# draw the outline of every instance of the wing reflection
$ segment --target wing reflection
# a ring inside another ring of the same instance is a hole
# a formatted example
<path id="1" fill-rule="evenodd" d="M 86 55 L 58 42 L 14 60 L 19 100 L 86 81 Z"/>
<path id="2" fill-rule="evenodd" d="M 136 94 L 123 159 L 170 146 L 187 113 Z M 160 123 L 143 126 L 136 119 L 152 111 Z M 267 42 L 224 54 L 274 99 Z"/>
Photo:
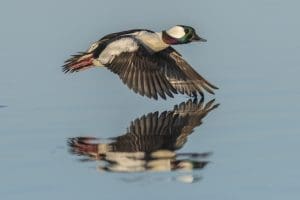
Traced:
<path id="1" fill-rule="evenodd" d="M 190 100 L 175 106 L 173 110 L 169 111 L 165 111 L 161 113 L 157 112 L 150 113 L 132 121 L 125 134 L 114 138 L 104 139 L 88 137 L 82 137 L 70 138 L 68 141 L 71 153 L 83 156 L 82 161 L 95 160 L 101 161 L 98 169 L 113 172 L 131 172 L 154 171 L 162 171 L 185 170 L 202 169 L 209 162 L 205 160 L 210 153 L 180 153 L 176 152 L 186 143 L 188 136 L 192 133 L 194 128 L 201 125 L 203 119 L 209 112 L 218 107 L 219 104 L 215 104 L 213 100 L 205 104 L 201 101 L 194 100 Z"/>

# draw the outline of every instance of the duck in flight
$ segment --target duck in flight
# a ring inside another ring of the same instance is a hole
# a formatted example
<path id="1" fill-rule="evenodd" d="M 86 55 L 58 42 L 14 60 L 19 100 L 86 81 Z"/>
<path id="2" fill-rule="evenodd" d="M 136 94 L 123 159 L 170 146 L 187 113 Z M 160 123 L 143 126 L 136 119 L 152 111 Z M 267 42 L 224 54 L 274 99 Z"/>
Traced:
<path id="1" fill-rule="evenodd" d="M 143 29 L 136 29 L 109 34 L 92 44 L 86 52 L 81 52 L 66 61 L 63 70 L 66 73 L 71 72 L 77 72 L 86 69 L 98 66 L 105 67 L 114 73 L 118 75 L 123 82 L 125 84 L 136 93 L 151 98 L 158 99 L 159 96 L 164 99 L 168 96 L 173 98 L 173 94 L 180 93 L 195 97 L 199 95 L 202 97 L 204 96 L 203 90 L 214 95 L 214 90 L 219 88 L 210 83 L 194 70 L 171 45 L 184 44 L 190 43 L 196 41 L 207 41 L 196 34 L 195 29 L 189 26 L 177 25 L 169 29 L 159 32 Z"/>

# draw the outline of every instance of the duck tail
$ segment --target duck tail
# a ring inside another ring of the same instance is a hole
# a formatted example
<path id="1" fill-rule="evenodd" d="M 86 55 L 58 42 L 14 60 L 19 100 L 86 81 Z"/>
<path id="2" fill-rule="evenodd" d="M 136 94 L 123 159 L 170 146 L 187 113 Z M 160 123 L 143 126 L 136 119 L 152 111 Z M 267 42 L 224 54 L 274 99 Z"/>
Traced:
<path id="1" fill-rule="evenodd" d="M 81 71 L 89 68 L 93 67 L 93 59 L 94 61 L 93 55 L 92 53 L 80 52 L 78 54 L 74 55 L 69 59 L 65 61 L 65 64 L 61 67 L 63 67 L 62 71 L 66 73 L 71 72 L 69 73 Z"/>
<path id="2" fill-rule="evenodd" d="M 70 148 L 70 151 L 75 154 L 82 155 L 97 155 L 98 150 L 98 146 L 97 144 L 93 144 L 93 140 L 97 139 L 96 138 L 90 137 L 77 137 L 75 138 L 69 138 L 68 140 L 68 144 Z"/>

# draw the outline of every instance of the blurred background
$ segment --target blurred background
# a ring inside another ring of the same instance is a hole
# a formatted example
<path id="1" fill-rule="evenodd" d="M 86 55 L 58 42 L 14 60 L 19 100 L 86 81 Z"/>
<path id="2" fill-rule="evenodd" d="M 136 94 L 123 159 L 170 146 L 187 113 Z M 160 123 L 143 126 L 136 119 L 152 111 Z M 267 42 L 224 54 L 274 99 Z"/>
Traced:
<path id="1" fill-rule="evenodd" d="M 299 105 L 300 95 L 299 86 L 300 40 L 299 1 L 259 0 L 248 1 L 228 0 L 145 1 L 61 0 L 42 1 L 34 0 L 21 1 L 13 0 L 2 0 L 0 4 L 0 136 L 0 199 L 79 199 L 97 198 L 110 199 L 125 198 L 162 199 L 166 198 L 179 199 L 185 198 L 224 199 L 298 199 L 300 186 L 298 182 L 300 162 L 296 154 L 300 149 Z M 155 101 L 135 94 L 124 86 L 117 76 L 107 70 L 97 68 L 74 74 L 63 74 L 60 67 L 70 55 L 87 49 L 90 44 L 108 33 L 137 28 L 145 28 L 157 31 L 163 30 L 177 24 L 191 25 L 208 42 L 177 46 L 175 47 L 194 68 L 207 79 L 220 88 L 214 96 L 206 95 L 205 102 L 215 98 L 221 105 L 204 119 L 202 125 L 196 128 L 180 151 L 187 152 L 213 152 L 205 169 L 192 171 L 187 175 L 181 172 L 100 173 L 96 170 L 97 162 L 78 163 L 78 158 L 68 152 L 67 139 L 71 137 L 88 136 L 105 138 L 118 136 L 124 134 L 131 121 L 150 112 L 172 110 L 174 106 L 188 100 L 187 96 L 179 95 L 172 99 Z M 177 181 L 180 176 L 196 177 L 196 181 Z"/>

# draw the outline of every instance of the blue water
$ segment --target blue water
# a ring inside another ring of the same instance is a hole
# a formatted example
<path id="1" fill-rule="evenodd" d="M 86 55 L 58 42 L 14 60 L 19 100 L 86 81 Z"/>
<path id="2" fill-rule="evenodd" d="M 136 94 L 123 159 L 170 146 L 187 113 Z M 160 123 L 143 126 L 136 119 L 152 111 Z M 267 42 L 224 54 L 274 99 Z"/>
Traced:
<path id="1" fill-rule="evenodd" d="M 48 1 L 29 0 L 25 1 L 1 1 L 0 12 L 0 57 L 1 61 L 0 74 L 0 136 L 0 198 L 5 200 L 16 199 L 84 199 L 91 198 L 112 199 L 129 198 L 158 199 L 180 199 L 184 198 L 197 199 L 298 199 L 300 195 L 299 173 L 300 163 L 297 155 L 300 150 L 299 102 L 300 98 L 299 86 L 300 40 L 299 1 L 260 0 L 248 1 L 174 1 L 170 2 L 154 1 Z M 173 99 L 155 101 L 142 97 L 127 89 L 116 75 L 104 69 L 93 69 L 72 75 L 63 74 L 60 67 L 70 55 L 86 49 L 90 43 L 108 33 L 135 28 L 145 28 L 160 31 L 176 24 L 192 25 L 208 42 L 175 47 L 197 71 L 220 88 L 214 96 L 206 94 L 205 103 L 215 98 L 220 106 L 205 117 L 201 125 L 194 127 L 194 132 L 188 136 L 186 143 L 174 153 L 210 153 L 205 157 L 196 157 L 197 161 L 208 162 L 203 168 L 183 171 L 179 170 L 159 172 L 146 170 L 138 172 L 111 172 L 99 170 L 99 166 L 109 166 L 109 163 L 93 158 L 85 162 L 79 161 L 90 156 L 72 154 L 68 145 L 68 138 L 85 137 L 94 137 L 104 139 L 123 135 L 132 120 L 154 112 L 172 111 L 175 105 L 188 101 L 187 96 L 179 95 Z"/>

